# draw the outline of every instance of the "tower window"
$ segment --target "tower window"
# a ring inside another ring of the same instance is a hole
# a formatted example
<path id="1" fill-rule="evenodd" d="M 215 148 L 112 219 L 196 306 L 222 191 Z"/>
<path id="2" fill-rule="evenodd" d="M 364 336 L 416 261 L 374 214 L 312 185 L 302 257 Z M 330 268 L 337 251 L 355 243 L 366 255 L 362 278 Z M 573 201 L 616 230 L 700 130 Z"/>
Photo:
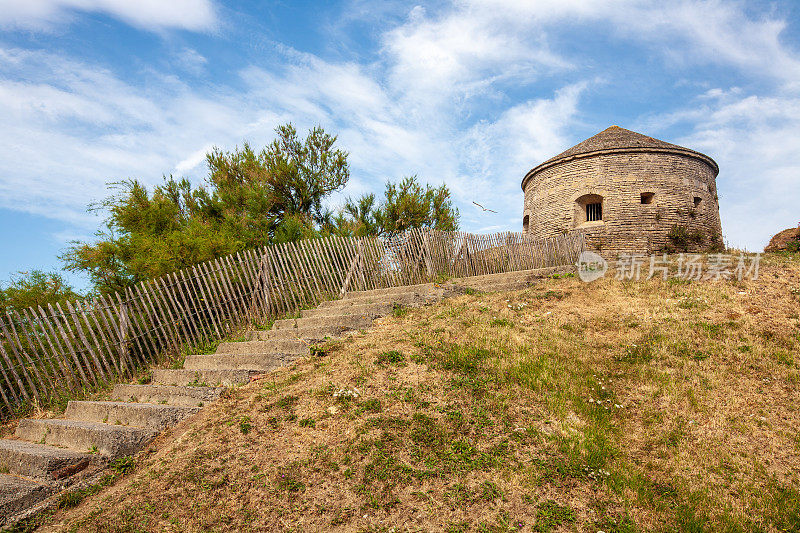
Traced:
<path id="1" fill-rule="evenodd" d="M 574 221 L 573 223 L 575 228 L 582 224 L 590 222 L 603 222 L 603 204 L 604 200 L 603 196 L 593 193 L 589 193 L 579 197 L 575 201 Z"/>
<path id="2" fill-rule="evenodd" d="M 641 193 L 640 200 L 641 198 L 641 204 L 649 204 L 653 203 L 654 193 L 650 192 L 644 192 L 646 193 Z"/>
<path id="3" fill-rule="evenodd" d="M 702 201 L 702 198 L 700 197 L 695 196 L 693 200 L 694 206 L 695 208 L 699 207 Z"/>
<path id="4" fill-rule="evenodd" d="M 602 221 L 602 203 L 591 203 L 586 205 L 586 210 L 587 222 Z"/>
<path id="5" fill-rule="evenodd" d="M 523 232 L 527 233 L 528 232 L 529 224 L 529 215 L 525 215 L 523 219 Z"/>

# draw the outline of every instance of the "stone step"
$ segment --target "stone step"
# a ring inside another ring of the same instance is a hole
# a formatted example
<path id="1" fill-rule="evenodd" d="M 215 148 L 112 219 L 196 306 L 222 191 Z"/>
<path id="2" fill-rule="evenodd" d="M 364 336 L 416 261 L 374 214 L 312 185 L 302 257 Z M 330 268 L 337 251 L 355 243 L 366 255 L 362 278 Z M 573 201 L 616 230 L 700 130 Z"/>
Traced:
<path id="1" fill-rule="evenodd" d="M 473 285 L 503 283 L 512 281 L 525 280 L 530 282 L 541 279 L 548 276 L 559 273 L 574 272 L 575 266 L 559 266 L 557 267 L 549 267 L 537 269 L 525 270 L 460 278 L 453 278 L 446 283 L 472 287 Z"/>
<path id="2" fill-rule="evenodd" d="M 434 294 L 421 294 L 417 292 L 412 291 L 391 295 L 372 295 L 348 298 L 337 300 L 326 301 L 319 304 L 318 309 L 334 309 L 347 308 L 353 306 L 368 304 L 388 303 L 389 304 L 395 303 L 403 305 L 418 305 L 430 299 L 434 299 L 439 298 Z"/>
<path id="3" fill-rule="evenodd" d="M 517 272 L 489 277 L 482 279 L 474 279 L 467 278 L 458 282 L 462 287 L 467 287 L 487 292 L 497 292 L 523 289 L 539 283 L 547 276 L 558 273 L 559 274 L 574 271 L 574 269 L 559 267 L 560 268 L 546 269 L 547 274 L 545 275 L 542 270 Z"/>
<path id="4" fill-rule="evenodd" d="M 322 327 L 318 328 L 284 329 L 261 331 L 254 331 L 250 333 L 251 340 L 293 339 L 301 339 L 311 343 L 341 335 L 348 328 L 332 327 Z"/>
<path id="5" fill-rule="evenodd" d="M 172 426 L 184 419 L 198 412 L 200 408 L 156 404 L 106 401 L 69 401 L 64 415 L 66 419 L 145 428 L 159 431 Z"/>
<path id="6" fill-rule="evenodd" d="M 0 474 L 0 527 L 12 525 L 11 521 L 16 514 L 28 509 L 37 503 L 49 496 L 55 489 L 55 487 L 32 480 L 8 474 Z"/>
<path id="7" fill-rule="evenodd" d="M 343 299 L 356 299 L 366 297 L 390 296 L 398 294 L 404 294 L 408 292 L 415 292 L 421 294 L 436 291 L 436 286 L 432 283 L 424 283 L 422 284 L 408 285 L 369 290 L 361 291 L 353 291 L 346 293 Z"/>
<path id="8" fill-rule="evenodd" d="M 119 384 L 114 386 L 111 394 L 112 400 L 123 401 L 129 401 L 191 407 L 200 407 L 216 400 L 224 389 L 220 387 L 206 387 L 176 386 L 149 384 L 145 385 L 131 384 Z"/>
<path id="9" fill-rule="evenodd" d="M 15 434 L 18 438 L 34 442 L 59 446 L 83 452 L 95 449 L 101 454 L 112 458 L 133 454 L 154 436 L 155 432 L 149 429 L 76 420 L 56 419 L 23 419 L 19 423 Z"/>
<path id="10" fill-rule="evenodd" d="M 263 373 L 262 371 L 244 370 L 217 370 L 203 369 L 195 370 L 179 369 L 175 370 L 171 369 L 153 369 L 152 382 L 157 385 L 190 386 L 216 387 L 217 386 L 228 387 L 248 383 L 253 376 Z"/>
<path id="11" fill-rule="evenodd" d="M 323 307 L 315 309 L 304 310 L 301 312 L 303 318 L 327 317 L 338 317 L 354 315 L 375 318 L 391 314 L 395 306 L 392 302 L 379 302 L 377 303 L 364 303 L 353 305 L 349 305 L 342 307 Z"/>
<path id="12" fill-rule="evenodd" d="M 286 329 L 319 328 L 322 327 L 338 327 L 350 329 L 363 329 L 370 326 L 372 322 L 372 317 L 349 314 L 351 315 L 331 316 L 322 316 L 290 319 L 276 320 L 273 325 L 273 329 L 277 330 Z"/>
<path id="13" fill-rule="evenodd" d="M 309 345 L 305 341 L 294 339 L 289 340 L 283 339 L 275 339 L 271 340 L 264 340 L 237 342 L 224 342 L 219 345 L 215 354 L 267 354 L 274 353 L 300 355 L 307 355 L 309 352 Z"/>
<path id="14" fill-rule="evenodd" d="M 66 478 L 84 470 L 93 462 L 95 456 L 88 454 L 41 444 L 37 444 L 20 440 L 2 439 L 0 443 L 0 470 L 12 474 L 49 482 L 60 480 Z"/>
<path id="15" fill-rule="evenodd" d="M 532 286 L 536 283 L 536 280 L 523 278 L 513 279 L 508 280 L 474 283 L 464 284 L 464 287 L 484 292 L 499 292 L 504 291 L 517 290 Z"/>
<path id="16" fill-rule="evenodd" d="M 187 356 L 184 363 L 184 368 L 188 370 L 247 370 L 267 372 L 286 365 L 297 357 L 296 356 L 284 354 L 237 354 L 192 355 Z"/>

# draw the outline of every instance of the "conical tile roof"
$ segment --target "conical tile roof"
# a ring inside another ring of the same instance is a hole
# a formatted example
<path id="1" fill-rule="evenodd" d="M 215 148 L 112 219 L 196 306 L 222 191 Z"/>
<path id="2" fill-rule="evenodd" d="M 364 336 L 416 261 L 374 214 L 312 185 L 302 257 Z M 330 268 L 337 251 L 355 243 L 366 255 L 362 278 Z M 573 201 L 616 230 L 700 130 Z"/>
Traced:
<path id="1" fill-rule="evenodd" d="M 614 125 L 591 137 L 550 159 L 538 165 L 528 172 L 523 180 L 523 189 L 527 179 L 538 171 L 550 166 L 556 162 L 578 156 L 600 152 L 652 150 L 683 153 L 697 157 L 706 161 L 718 172 L 718 167 L 710 157 L 690 149 L 663 141 Z"/>

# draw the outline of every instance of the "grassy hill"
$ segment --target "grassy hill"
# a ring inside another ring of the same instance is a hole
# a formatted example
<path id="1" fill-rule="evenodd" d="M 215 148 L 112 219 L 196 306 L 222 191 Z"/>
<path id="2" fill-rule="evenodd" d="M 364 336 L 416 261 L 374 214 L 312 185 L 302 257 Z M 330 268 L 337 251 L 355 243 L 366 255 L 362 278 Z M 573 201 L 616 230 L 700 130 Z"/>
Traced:
<path id="1" fill-rule="evenodd" d="M 760 280 L 740 282 L 620 281 L 605 279 L 587 285 L 574 278 L 550 279 L 520 292 L 464 295 L 380 321 L 375 329 L 334 345 L 285 371 L 231 391 L 194 418 L 161 436 L 127 474 L 124 468 L 100 487 L 64 500 L 65 509 L 48 518 L 43 530 L 100 531 L 574 531 L 800 531 L 800 257 L 774 255 L 763 261 Z"/>

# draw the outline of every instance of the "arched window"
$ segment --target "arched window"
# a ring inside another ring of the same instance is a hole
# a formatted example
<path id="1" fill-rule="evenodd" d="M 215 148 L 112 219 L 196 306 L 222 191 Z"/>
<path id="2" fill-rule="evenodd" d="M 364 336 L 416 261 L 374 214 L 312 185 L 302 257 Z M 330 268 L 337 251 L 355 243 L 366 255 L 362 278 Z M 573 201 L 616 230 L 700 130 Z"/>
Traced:
<path id="1" fill-rule="evenodd" d="M 576 213 L 576 225 L 588 222 L 602 222 L 603 218 L 603 197 L 596 194 L 587 194 L 580 197 L 576 201 L 577 206 Z"/>
<path id="2" fill-rule="evenodd" d="M 525 214 L 523 218 L 523 232 L 526 233 L 528 232 L 529 228 L 529 215 Z"/>
<path id="3" fill-rule="evenodd" d="M 641 204 L 651 204 L 653 203 L 654 193 L 650 192 L 645 192 L 640 195 L 641 200 Z"/>

